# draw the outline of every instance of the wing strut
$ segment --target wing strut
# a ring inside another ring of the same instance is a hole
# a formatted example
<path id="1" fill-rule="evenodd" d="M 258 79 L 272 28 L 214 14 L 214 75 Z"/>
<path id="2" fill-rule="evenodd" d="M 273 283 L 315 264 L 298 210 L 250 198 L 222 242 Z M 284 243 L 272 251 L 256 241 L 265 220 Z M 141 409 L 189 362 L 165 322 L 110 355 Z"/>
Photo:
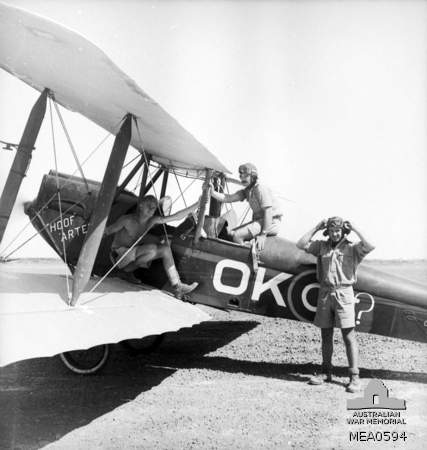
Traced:
<path id="1" fill-rule="evenodd" d="M 120 195 L 126 188 L 127 186 L 134 177 L 139 170 L 144 164 L 144 158 L 141 156 L 139 160 L 135 166 L 133 168 L 126 178 L 118 188 L 115 195 L 115 199 L 117 199 Z"/>
<path id="2" fill-rule="evenodd" d="M 96 204 L 89 222 L 87 235 L 81 250 L 74 275 L 72 294 L 71 305 L 75 305 L 79 296 L 84 289 L 89 280 L 104 231 L 107 220 L 115 194 L 119 179 L 131 138 L 132 115 L 128 114 L 125 119 L 116 137 L 99 192 Z"/>
<path id="3" fill-rule="evenodd" d="M 149 190 L 153 187 L 155 183 L 161 175 L 163 173 L 163 169 L 159 168 L 151 178 L 149 182 L 146 184 L 144 188 L 142 187 L 145 185 L 141 184 L 141 188 L 139 198 L 143 198 Z"/>
<path id="4" fill-rule="evenodd" d="M 47 98 L 49 90 L 44 89 L 31 111 L 20 142 L 16 154 L 0 199 L 0 242 L 1 242 L 7 225 L 21 184 L 30 164 L 32 153 L 46 110 Z"/>
<path id="5" fill-rule="evenodd" d="M 167 185 L 169 172 L 166 168 L 164 171 L 164 175 L 163 176 L 161 189 L 160 198 L 163 198 L 166 194 Z"/>
<path id="6" fill-rule="evenodd" d="M 149 171 L 150 162 L 151 158 L 150 155 L 148 155 L 144 154 L 146 162 L 144 167 L 143 170 L 141 182 L 140 186 L 139 199 L 140 200 L 144 197 L 145 193 L 145 190 L 147 182 Z"/>

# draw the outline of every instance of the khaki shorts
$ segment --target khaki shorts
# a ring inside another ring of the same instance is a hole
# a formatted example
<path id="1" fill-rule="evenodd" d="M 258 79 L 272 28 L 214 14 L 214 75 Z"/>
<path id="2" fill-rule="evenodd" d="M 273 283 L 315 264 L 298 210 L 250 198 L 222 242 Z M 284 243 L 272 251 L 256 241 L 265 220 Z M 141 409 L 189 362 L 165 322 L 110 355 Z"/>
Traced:
<path id="1" fill-rule="evenodd" d="M 136 253 L 137 247 L 135 246 L 130 250 L 126 247 L 119 247 L 111 250 L 111 258 L 113 263 L 119 262 L 117 266 L 120 270 L 124 268 L 131 263 L 136 260 Z M 120 259 L 128 250 L 128 252 L 120 261 Z"/>
<path id="2" fill-rule="evenodd" d="M 142 245 L 133 247 L 130 251 L 127 247 L 119 247 L 111 250 L 111 259 L 114 264 L 119 261 L 117 266 L 119 269 L 123 269 L 136 260 L 138 256 L 138 251 L 146 249 L 150 251 L 153 244 L 146 244 Z M 152 260 L 145 263 L 139 263 L 139 267 L 144 268 L 150 268 Z M 129 250 L 129 252 L 121 260 L 120 258 Z"/>
<path id="3" fill-rule="evenodd" d="M 262 229 L 261 221 L 254 221 L 237 228 L 233 230 L 235 234 L 242 235 L 244 236 L 248 234 L 253 238 L 259 235 Z M 267 231 L 267 236 L 276 236 L 279 232 L 281 220 L 277 218 L 273 218 L 272 224 Z"/>
<path id="4" fill-rule="evenodd" d="M 345 286 L 347 287 L 331 288 L 321 287 L 319 294 L 315 318 L 313 324 L 321 328 L 330 328 L 334 327 L 339 328 L 351 328 L 355 327 L 355 306 L 354 294 L 352 286 Z"/>

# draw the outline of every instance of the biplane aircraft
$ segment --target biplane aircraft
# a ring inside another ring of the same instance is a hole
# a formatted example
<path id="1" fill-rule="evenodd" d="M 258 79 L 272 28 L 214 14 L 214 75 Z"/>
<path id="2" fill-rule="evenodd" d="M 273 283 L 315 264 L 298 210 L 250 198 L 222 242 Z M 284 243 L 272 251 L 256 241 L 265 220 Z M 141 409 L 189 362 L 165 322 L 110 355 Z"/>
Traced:
<path id="1" fill-rule="evenodd" d="M 7 261 L 0 263 L 0 366 L 28 358 L 61 354 L 67 366 L 80 373 L 94 372 L 104 364 L 108 354 L 108 344 L 130 339 L 156 335 L 198 323 L 209 318 L 195 304 L 307 322 L 314 319 L 318 289 L 314 257 L 298 249 L 294 243 L 282 237 L 268 237 L 264 250 L 258 256 L 251 247 L 230 242 L 227 231 L 238 224 L 232 211 L 221 211 L 221 205 L 209 197 L 210 182 L 220 191 L 233 182 L 226 167 L 114 64 L 100 49 L 78 34 L 51 21 L 16 8 L 0 5 L 0 67 L 42 93 L 30 114 L 0 201 L 0 240 L 3 235 L 23 177 L 26 172 L 48 102 L 79 113 L 116 136 L 103 179 L 99 182 L 53 170 L 44 176 L 36 199 L 25 204 L 25 211 L 35 228 L 74 274 L 68 294 L 59 286 L 66 281 L 64 277 L 52 275 L 43 279 L 43 286 L 33 296 L 25 290 L 25 275 L 9 270 Z M 160 264 L 155 262 L 147 269 L 139 269 L 133 274 L 145 284 L 135 285 L 116 278 L 120 271 L 110 257 L 112 237 L 104 235 L 105 226 L 135 209 L 139 199 L 152 189 L 159 199 L 167 197 L 170 175 L 201 180 L 203 184 L 198 214 L 175 226 L 162 227 L 153 231 L 169 242 L 180 274 L 184 280 L 199 281 L 199 287 L 191 295 L 190 302 L 182 302 L 165 293 L 167 278 Z M 427 342 L 427 286 L 390 275 L 362 264 L 359 269 L 356 290 L 357 331 Z M 100 345 L 102 349 L 101 356 L 88 366 L 82 366 L 73 352 Z M 124 181 L 119 186 L 119 179 L 129 145 L 139 151 L 140 157 Z M 142 179 L 138 194 L 128 190 L 129 181 L 139 173 Z M 31 333 L 31 325 L 38 321 L 37 335 Z M 154 188 L 158 179 L 161 189 Z"/>

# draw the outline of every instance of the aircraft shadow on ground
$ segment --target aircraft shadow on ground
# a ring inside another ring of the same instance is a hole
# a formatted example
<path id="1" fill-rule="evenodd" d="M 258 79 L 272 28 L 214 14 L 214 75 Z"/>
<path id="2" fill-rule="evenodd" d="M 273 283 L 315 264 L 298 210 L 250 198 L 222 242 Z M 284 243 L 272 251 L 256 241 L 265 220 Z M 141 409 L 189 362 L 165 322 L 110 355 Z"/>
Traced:
<path id="1" fill-rule="evenodd" d="M 242 328 L 249 324 L 258 322 L 205 322 L 189 330 L 182 330 L 176 333 L 170 333 L 158 352 L 150 356 L 151 363 L 179 369 L 190 369 L 194 368 L 221 371 L 231 373 L 242 373 L 246 375 L 259 376 L 294 381 L 307 382 L 313 373 L 321 373 L 321 365 L 311 363 L 281 363 L 257 361 L 241 360 L 223 356 L 207 355 L 223 345 L 220 342 L 226 334 L 231 342 L 233 333 L 236 338 L 245 332 Z M 383 380 L 407 381 L 427 384 L 427 374 L 422 372 L 410 372 L 380 369 L 370 369 L 361 367 L 360 372 L 361 378 L 377 378 Z M 348 368 L 344 366 L 334 366 L 334 373 L 336 377 L 348 377 Z M 344 384 L 337 380 L 336 384 Z"/>
<path id="2" fill-rule="evenodd" d="M 177 369 L 194 368 L 212 370 L 216 370 L 231 373 L 241 373 L 252 376 L 261 376 L 269 378 L 275 378 L 290 381 L 298 381 L 306 383 L 314 373 L 321 373 L 321 367 L 319 364 L 305 363 L 278 363 L 247 361 L 218 356 L 206 356 L 201 359 L 189 361 L 188 363 L 171 365 Z M 406 381 L 427 384 L 427 374 L 420 372 L 407 372 L 378 369 L 370 369 L 360 368 L 360 378 L 375 378 L 383 380 L 387 380 Z M 348 368 L 343 366 L 334 367 L 333 375 L 337 377 L 348 377 Z M 335 380 L 335 384 L 345 384 Z"/>
<path id="3" fill-rule="evenodd" d="M 113 345 L 110 359 L 105 368 L 98 374 L 87 376 L 76 375 L 65 368 L 58 357 L 34 359 L 13 364 L 0 369 L 0 448 L 38 448 L 58 440 L 75 429 L 86 425 L 97 418 L 110 412 L 163 382 L 167 378 L 177 371 L 173 368 L 147 366 L 151 358 L 144 356 L 135 357 L 121 345 Z M 176 359 L 182 363 L 190 359 L 218 349 L 257 326 L 258 322 L 208 322 L 168 335 L 169 351 L 176 352 Z M 187 357 L 179 349 L 181 344 L 192 339 L 196 341 L 198 350 Z"/>
<path id="4" fill-rule="evenodd" d="M 179 369 L 202 369 L 295 381 L 306 382 L 312 373 L 321 369 L 318 364 L 279 363 L 242 360 L 208 354 L 231 342 L 260 324 L 255 321 L 211 321 L 172 333 L 168 333 L 164 342 L 153 355 L 135 357 L 120 345 L 114 345 L 108 365 L 98 374 L 91 376 L 80 376 L 72 373 L 62 365 L 58 357 L 34 359 L 10 365 L 0 370 L 0 448 L 38 448 L 58 440 L 67 434 L 110 412 L 160 384 Z M 427 384 L 427 374 L 382 370 L 373 370 L 361 368 L 362 378 L 378 378 L 384 380 L 401 380 Z M 346 367 L 335 367 L 335 376 L 344 377 L 348 374 Z"/>

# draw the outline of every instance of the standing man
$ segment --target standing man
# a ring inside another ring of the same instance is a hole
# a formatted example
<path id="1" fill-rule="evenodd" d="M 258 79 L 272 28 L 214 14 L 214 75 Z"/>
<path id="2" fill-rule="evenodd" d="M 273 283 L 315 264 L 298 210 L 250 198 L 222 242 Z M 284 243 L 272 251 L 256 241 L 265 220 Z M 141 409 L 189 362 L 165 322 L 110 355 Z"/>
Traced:
<path id="1" fill-rule="evenodd" d="M 148 268 L 154 259 L 162 259 L 163 265 L 176 297 L 181 298 L 192 291 L 198 286 L 197 281 L 189 285 L 182 282 L 178 273 L 170 247 L 167 243 L 160 243 L 160 239 L 147 233 L 155 225 L 182 219 L 197 209 L 199 201 L 192 205 L 172 215 L 166 216 L 155 215 L 159 204 L 154 196 L 149 195 L 139 200 L 136 213 L 125 215 L 121 217 L 114 223 L 106 228 L 105 235 L 115 234 L 111 249 L 112 258 L 124 272 L 131 273 L 138 268 Z M 140 238 L 142 239 L 135 245 L 133 244 Z"/>
<path id="2" fill-rule="evenodd" d="M 215 191 L 212 186 L 210 191 L 213 198 L 220 202 L 224 202 L 228 203 L 247 200 L 253 212 L 253 217 L 251 222 L 237 228 L 230 233 L 234 242 L 241 244 L 246 241 L 256 238 L 257 247 L 259 251 L 263 250 L 265 246 L 266 237 L 277 235 L 282 215 L 278 207 L 277 202 L 272 195 L 270 190 L 266 186 L 259 183 L 257 168 L 251 163 L 246 163 L 239 166 L 239 177 L 244 188 L 232 194 L 223 194 Z"/>
<path id="3" fill-rule="evenodd" d="M 313 376 L 308 383 L 315 385 L 321 384 L 325 381 L 332 381 L 333 332 L 335 327 L 341 329 L 348 360 L 350 381 L 346 388 L 347 392 L 354 393 L 360 391 L 360 385 L 358 363 L 358 350 L 355 332 L 355 313 L 353 285 L 356 281 L 356 269 L 363 258 L 376 247 L 367 241 L 358 229 L 348 222 L 337 216 L 322 221 L 315 227 L 302 236 L 296 246 L 317 257 L 317 276 L 320 286 L 318 301 L 314 324 L 321 328 L 322 348 L 322 376 Z M 352 229 L 361 240 L 355 244 L 349 241 L 346 236 Z M 323 235 L 328 236 L 328 240 L 311 240 L 319 230 L 324 230 Z"/>

